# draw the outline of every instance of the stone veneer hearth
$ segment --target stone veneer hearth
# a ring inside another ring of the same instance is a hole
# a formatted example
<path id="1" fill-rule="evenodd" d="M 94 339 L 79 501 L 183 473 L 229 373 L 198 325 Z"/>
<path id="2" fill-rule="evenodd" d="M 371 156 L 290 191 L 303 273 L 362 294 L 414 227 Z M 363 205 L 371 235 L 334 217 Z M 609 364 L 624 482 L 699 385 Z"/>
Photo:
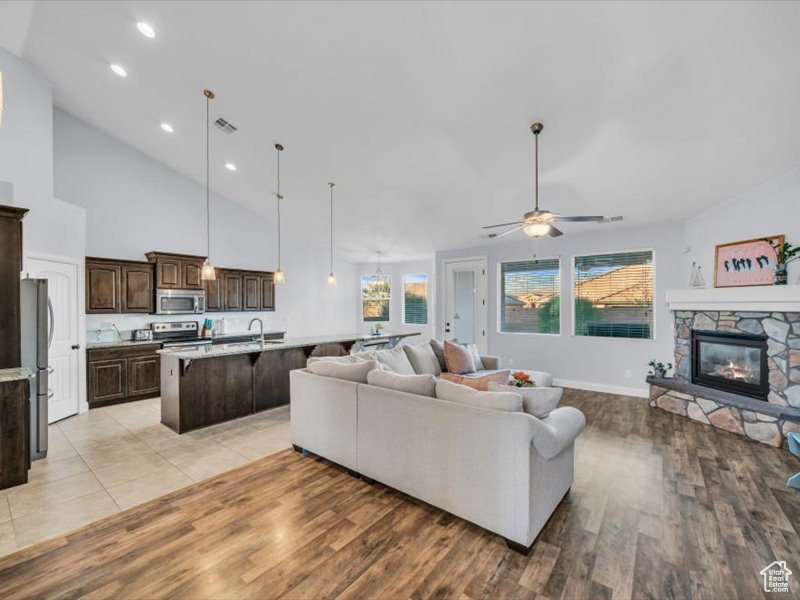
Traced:
<path id="1" fill-rule="evenodd" d="M 675 313 L 675 379 L 651 379 L 650 405 L 777 447 L 785 444 L 786 434 L 791 431 L 800 432 L 800 312 L 680 311 Z M 697 330 L 764 334 L 768 335 L 769 394 L 766 402 L 715 390 L 690 383 L 691 375 L 691 332 Z"/>

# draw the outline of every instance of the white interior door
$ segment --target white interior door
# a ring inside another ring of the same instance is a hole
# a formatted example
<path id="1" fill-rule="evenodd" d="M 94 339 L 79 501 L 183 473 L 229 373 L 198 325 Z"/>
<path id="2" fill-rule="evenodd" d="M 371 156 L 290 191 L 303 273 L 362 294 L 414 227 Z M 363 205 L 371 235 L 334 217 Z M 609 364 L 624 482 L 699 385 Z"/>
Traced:
<path id="1" fill-rule="evenodd" d="M 48 279 L 48 293 L 52 304 L 54 329 L 53 338 L 48 354 L 49 362 L 52 372 L 49 377 L 49 384 L 52 394 L 48 402 L 48 422 L 52 423 L 78 413 L 80 365 L 79 358 L 78 305 L 78 265 L 74 263 L 28 257 L 26 263 L 26 275 L 32 278 Z"/>
<path id="2" fill-rule="evenodd" d="M 486 258 L 458 261 L 449 261 L 445 262 L 446 276 L 445 339 L 461 343 L 475 343 L 483 354 L 487 352 L 487 307 L 486 303 L 487 291 Z"/>

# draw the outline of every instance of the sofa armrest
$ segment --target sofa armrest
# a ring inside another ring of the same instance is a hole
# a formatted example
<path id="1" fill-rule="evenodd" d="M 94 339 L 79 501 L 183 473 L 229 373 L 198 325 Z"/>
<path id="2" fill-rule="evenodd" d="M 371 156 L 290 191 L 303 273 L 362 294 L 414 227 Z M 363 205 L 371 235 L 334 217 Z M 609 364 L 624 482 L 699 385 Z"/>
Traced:
<path id="1" fill-rule="evenodd" d="M 499 370 L 500 368 L 501 360 L 499 356 L 487 355 L 481 355 L 481 360 L 483 364 L 483 368 L 486 370 Z"/>
<path id="2" fill-rule="evenodd" d="M 572 407 L 562 407 L 554 410 L 544 419 L 533 418 L 533 444 L 541 456 L 547 459 L 553 458 L 570 446 L 585 427 L 586 419 L 582 412 Z"/>

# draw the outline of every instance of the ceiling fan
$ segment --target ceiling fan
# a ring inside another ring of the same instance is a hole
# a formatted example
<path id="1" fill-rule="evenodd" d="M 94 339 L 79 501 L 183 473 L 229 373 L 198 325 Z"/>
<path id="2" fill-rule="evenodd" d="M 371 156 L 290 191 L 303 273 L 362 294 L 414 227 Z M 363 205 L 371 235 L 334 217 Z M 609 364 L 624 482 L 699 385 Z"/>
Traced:
<path id="1" fill-rule="evenodd" d="M 564 234 L 553 225 L 557 222 L 590 222 L 605 223 L 622 221 L 622 216 L 609 217 L 599 216 L 562 216 L 545 209 L 539 209 L 538 162 L 538 137 L 544 126 L 540 123 L 534 123 L 531 128 L 535 138 L 535 209 L 525 213 L 522 221 L 505 223 L 488 226 L 484 226 L 483 229 L 491 229 L 503 227 L 511 227 L 507 230 L 497 233 L 489 233 L 488 238 L 497 238 L 522 229 L 524 234 L 530 237 L 541 237 L 545 235 L 556 237 Z"/>

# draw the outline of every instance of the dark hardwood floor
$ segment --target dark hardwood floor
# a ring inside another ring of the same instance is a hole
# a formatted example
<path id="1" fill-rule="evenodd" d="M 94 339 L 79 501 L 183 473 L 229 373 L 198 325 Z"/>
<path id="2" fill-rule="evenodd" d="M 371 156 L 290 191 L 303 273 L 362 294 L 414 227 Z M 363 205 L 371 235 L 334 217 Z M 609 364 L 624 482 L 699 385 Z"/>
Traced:
<path id="1" fill-rule="evenodd" d="M 766 598 L 759 570 L 779 558 L 793 571 L 788 597 L 800 597 L 800 493 L 785 486 L 786 477 L 800 469 L 800 462 L 785 451 L 773 449 L 650 407 L 645 400 L 568 390 L 562 403 L 584 410 L 590 424 L 578 443 L 575 480 L 570 494 L 552 517 L 529 557 L 508 550 L 500 537 L 383 486 L 370 486 L 325 461 L 286 451 L 132 509 L 72 533 L 0 559 L 0 597 L 183 598 L 457 597 L 462 598 Z"/>

